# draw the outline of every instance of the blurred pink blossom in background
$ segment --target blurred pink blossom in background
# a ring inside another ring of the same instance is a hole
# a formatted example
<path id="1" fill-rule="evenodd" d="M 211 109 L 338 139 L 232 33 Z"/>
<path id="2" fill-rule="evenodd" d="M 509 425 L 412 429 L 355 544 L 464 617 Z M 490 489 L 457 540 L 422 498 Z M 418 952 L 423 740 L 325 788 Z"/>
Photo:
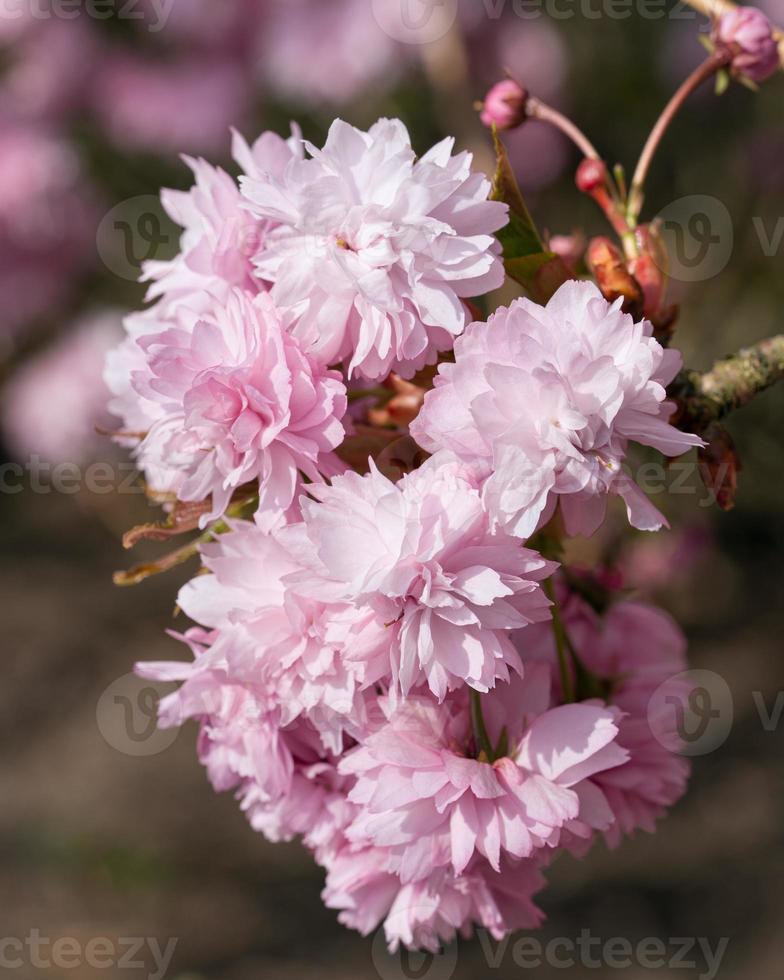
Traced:
<path id="1" fill-rule="evenodd" d="M 407 53 L 381 29 L 367 0 L 273 0 L 268 4 L 270 17 L 268 25 L 259 35 L 258 60 L 259 78 L 284 98 L 312 103 L 342 104 L 364 95 L 368 86 L 387 87 L 397 79 L 401 62 Z"/>
<path id="2" fill-rule="evenodd" d="M 197 153 L 219 150 L 225 145 L 227 131 L 232 124 L 242 125 L 246 110 L 248 82 L 240 70 L 227 60 L 185 60 L 163 65 L 130 55 L 106 59 L 102 83 L 96 90 L 96 107 L 99 120 L 110 140 L 127 149 L 175 154 L 182 152 Z"/>
<path id="3" fill-rule="evenodd" d="M 13 332 L 65 298 L 77 284 L 77 277 L 96 259 L 93 244 L 97 202 L 91 188 L 86 182 L 78 155 L 69 142 L 39 126 L 0 117 L 0 309 L 0 338 Z"/>
<path id="4" fill-rule="evenodd" d="M 24 459 L 36 454 L 49 462 L 85 462 L 108 453 L 109 440 L 95 431 L 96 425 L 112 427 L 116 424 L 106 410 L 108 391 L 101 377 L 105 356 L 122 335 L 122 312 L 106 309 L 90 313 L 69 327 L 62 338 L 26 363 L 15 375 L 4 391 L 0 421 L 6 441 L 17 458 Z"/>

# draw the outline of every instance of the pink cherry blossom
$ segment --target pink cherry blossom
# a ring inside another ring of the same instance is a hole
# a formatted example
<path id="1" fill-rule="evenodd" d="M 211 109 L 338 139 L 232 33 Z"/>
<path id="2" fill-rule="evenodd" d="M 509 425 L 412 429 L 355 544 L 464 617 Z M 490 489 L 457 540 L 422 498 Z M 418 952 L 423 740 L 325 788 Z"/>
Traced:
<path id="1" fill-rule="evenodd" d="M 545 884 L 537 863 L 531 860 L 511 862 L 503 858 L 499 874 L 481 859 L 475 859 L 462 875 L 456 876 L 447 868 L 440 868 L 423 880 L 402 885 L 397 877 L 385 870 L 385 855 L 382 849 L 344 847 L 328 865 L 327 881 L 323 896 L 326 906 L 339 910 L 339 921 L 367 936 L 382 924 L 390 951 L 394 952 L 402 945 L 411 949 L 424 949 L 434 953 L 460 935 L 469 938 L 476 926 L 484 927 L 497 941 L 516 929 L 538 927 L 544 918 L 532 898 Z"/>
<path id="2" fill-rule="evenodd" d="M 345 728 L 354 736 L 361 732 L 366 713 L 364 693 L 389 673 L 388 632 L 372 611 L 341 603 L 325 603 L 290 584 L 300 567 L 278 538 L 247 522 L 233 522 L 232 531 L 200 549 L 204 566 L 212 574 L 197 576 L 181 590 L 177 603 L 189 617 L 211 632 L 210 657 L 224 664 L 233 682 L 251 685 L 262 683 L 277 706 L 282 727 L 306 716 L 331 752 L 341 753 Z"/>
<path id="3" fill-rule="evenodd" d="M 511 129 L 520 125 L 526 118 L 525 112 L 526 92 L 517 82 L 511 79 L 507 79 L 495 84 L 486 95 L 481 115 L 481 122 L 488 127 L 496 126 L 500 130 Z"/>
<path id="4" fill-rule="evenodd" d="M 424 681 L 439 700 L 464 683 L 485 692 L 499 679 L 506 680 L 519 662 L 508 641 L 508 631 L 549 618 L 548 602 L 538 583 L 556 568 L 502 532 L 492 533 L 479 494 L 461 464 L 449 454 L 439 454 L 394 485 L 373 466 L 367 477 L 348 472 L 331 483 L 308 488 L 317 501 L 302 501 L 304 524 L 288 531 L 294 548 L 312 571 L 303 575 L 303 587 L 332 600 L 370 609 L 387 628 L 392 683 L 404 696 Z"/>
<path id="5" fill-rule="evenodd" d="M 748 78 L 753 82 L 762 82 L 779 68 L 780 62 L 778 47 L 771 22 L 763 11 L 755 7 L 741 6 L 721 14 L 715 27 L 714 36 L 720 44 L 728 46 L 733 53 L 732 64 L 733 71 Z"/>
<path id="6" fill-rule="evenodd" d="M 687 668 L 685 636 L 666 613 L 647 605 L 627 600 L 613 603 L 604 616 L 597 614 L 580 595 L 559 590 L 564 623 L 580 661 L 606 689 L 609 702 L 622 711 L 617 743 L 629 752 L 629 762 L 621 768 L 597 773 L 590 781 L 603 792 L 616 819 L 604 830 L 610 844 L 617 844 L 622 836 L 640 828 L 652 833 L 656 821 L 682 796 L 688 779 L 689 763 L 675 751 L 682 742 L 675 728 L 677 717 L 670 704 L 659 710 L 651 699 L 655 691 L 667 682 L 669 695 L 688 698 L 689 686 L 686 680 L 673 680 Z M 519 634 L 519 648 L 526 665 L 543 656 L 552 666 L 556 685 L 556 655 L 552 632 L 537 626 Z"/>
<path id="7" fill-rule="evenodd" d="M 477 296 L 501 285 L 504 277 L 499 245 L 493 235 L 507 220 L 506 205 L 488 201 L 489 184 L 482 174 L 472 174 L 470 153 L 451 156 L 454 140 L 446 139 L 417 161 L 406 128 L 398 120 L 381 120 L 365 133 L 339 120 L 333 124 L 323 150 L 306 143 L 311 159 L 290 161 L 282 176 L 271 173 L 241 177 L 241 186 L 252 213 L 279 226 L 267 234 L 256 260 L 258 275 L 272 283 L 272 296 L 280 306 L 291 307 L 298 318 L 292 332 L 312 354 L 328 365 L 346 359 L 351 374 L 371 379 L 384 378 L 392 369 L 407 378 L 453 344 L 468 320 L 462 297 Z"/>
<path id="8" fill-rule="evenodd" d="M 342 417 L 346 407 L 345 389 L 338 374 L 315 365 L 285 328 L 280 316 L 266 293 L 252 299 L 237 289 L 207 314 L 181 311 L 180 319 L 160 331 L 136 339 L 144 354 L 144 367 L 133 374 L 132 383 L 137 395 L 156 406 L 159 414 L 136 450 L 141 468 L 151 474 L 165 472 L 167 485 L 185 501 L 212 500 L 212 507 L 203 524 L 223 513 L 237 487 L 259 480 L 259 511 L 271 525 L 291 507 L 301 482 L 301 473 L 315 481 L 339 468 L 330 453 L 343 439 Z"/>
<path id="9" fill-rule="evenodd" d="M 674 405 L 666 400 L 666 388 L 682 365 L 678 352 L 660 347 L 647 320 L 636 323 L 620 310 L 620 301 L 610 305 L 591 282 L 565 282 L 544 308 L 524 298 L 498 310 L 486 323 L 473 323 L 455 345 L 455 364 L 443 364 L 411 432 L 422 447 L 433 452 L 446 447 L 485 471 L 484 501 L 499 524 L 513 533 L 526 538 L 551 515 L 558 502 L 568 533 L 591 535 L 603 520 L 608 495 L 622 496 L 632 525 L 652 531 L 667 523 L 623 468 L 629 442 L 637 442 L 674 457 L 703 442 L 696 436 L 680 432 L 668 423 Z"/>
<path id="10" fill-rule="evenodd" d="M 144 280 L 153 281 L 146 298 L 190 301 L 190 294 L 206 288 L 217 291 L 232 285 L 256 294 L 265 285 L 254 273 L 252 259 L 262 244 L 269 222 L 257 219 L 245 208 L 236 181 L 223 170 L 212 166 L 204 160 L 184 157 L 195 177 L 195 185 L 188 191 L 164 190 L 161 195 L 162 204 L 169 217 L 184 229 L 177 256 L 169 261 L 149 261 L 144 264 Z M 250 147 L 239 133 L 234 133 L 232 151 L 235 160 L 246 174 L 258 175 L 269 173 L 281 176 L 289 160 L 302 156 L 301 135 L 296 127 L 287 142 L 272 132 L 264 132 Z"/>
<path id="11" fill-rule="evenodd" d="M 613 744 L 618 732 L 619 711 L 594 704 L 567 704 L 536 714 L 538 696 L 528 697 L 525 679 L 517 684 L 513 710 L 508 716 L 507 738 L 517 730 L 523 731 L 519 739 L 513 737 L 507 751 L 493 762 L 478 753 L 471 734 L 468 707 L 461 701 L 439 705 L 418 696 L 389 709 L 389 721 L 342 758 L 338 771 L 358 778 L 348 798 L 361 809 L 346 833 L 349 840 L 388 849 L 391 867 L 404 883 L 422 880 L 436 869 L 449 866 L 459 876 L 477 852 L 498 872 L 502 853 L 512 858 L 528 858 L 540 848 L 558 846 L 562 830 L 578 819 L 592 824 L 594 813 L 601 815 L 599 829 L 606 829 L 612 818 L 607 806 L 600 808 L 579 792 L 578 785 L 599 771 L 624 765 L 629 753 Z M 591 812 L 582 812 L 583 798 Z"/>
<path id="12" fill-rule="evenodd" d="M 159 724 L 162 728 L 179 727 L 189 719 L 199 722 L 198 755 L 216 792 L 236 791 L 252 826 L 273 841 L 288 840 L 306 832 L 323 833 L 322 821 L 329 820 L 335 789 L 341 782 L 322 747 L 317 732 L 304 721 L 282 726 L 274 697 L 261 685 L 234 684 L 211 646 L 211 635 L 196 629 L 185 635 L 197 658 L 191 663 L 149 663 L 136 665 L 139 676 L 158 681 L 182 681 L 180 688 L 160 701 Z"/>

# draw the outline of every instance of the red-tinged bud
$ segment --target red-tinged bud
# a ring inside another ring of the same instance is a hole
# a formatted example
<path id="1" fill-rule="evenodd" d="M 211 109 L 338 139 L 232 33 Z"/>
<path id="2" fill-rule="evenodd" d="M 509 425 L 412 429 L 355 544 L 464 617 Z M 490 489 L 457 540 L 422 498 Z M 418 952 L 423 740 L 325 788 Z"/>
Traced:
<path id="1" fill-rule="evenodd" d="M 416 418 L 423 404 L 426 390 L 414 383 L 404 380 L 393 372 L 388 379 L 388 386 L 394 393 L 382 408 L 369 409 L 368 418 L 371 424 L 377 426 L 389 426 L 406 427 Z"/>
<path id="2" fill-rule="evenodd" d="M 643 293 L 641 287 L 629 270 L 618 247 L 607 237 L 595 237 L 589 244 L 586 254 L 586 262 L 604 297 L 611 303 L 622 296 L 624 311 L 638 318 L 642 315 L 643 303 Z"/>
<path id="3" fill-rule="evenodd" d="M 576 175 L 576 184 L 579 190 L 585 193 L 593 195 L 598 190 L 607 190 L 609 177 L 606 165 L 600 159 L 586 158 L 579 165 Z"/>
<path id="4" fill-rule="evenodd" d="M 704 435 L 708 445 L 698 451 L 698 463 L 701 476 L 705 485 L 712 494 L 718 506 L 726 512 L 734 508 L 737 491 L 738 476 L 742 466 L 732 438 L 725 428 L 713 423 Z"/>
<path id="5" fill-rule="evenodd" d="M 713 34 L 714 41 L 719 48 L 727 48 L 732 55 L 731 68 L 734 74 L 742 76 L 756 83 L 763 81 L 778 69 L 780 62 L 779 54 L 772 24 L 762 11 L 753 7 L 739 7 L 723 14 L 716 23 Z"/>
<path id="6" fill-rule="evenodd" d="M 643 291 L 645 316 L 649 318 L 656 316 L 663 306 L 666 286 L 666 276 L 667 260 L 666 253 L 659 237 L 654 232 L 650 225 L 640 225 L 635 232 L 635 238 L 640 254 L 630 260 L 628 266 L 631 273 L 639 283 Z"/>
<path id="7" fill-rule="evenodd" d="M 490 129 L 494 124 L 499 130 L 507 130 L 519 127 L 526 120 L 526 104 L 528 96 L 526 90 L 511 78 L 498 83 L 491 88 L 485 99 L 480 116 L 482 123 Z"/>

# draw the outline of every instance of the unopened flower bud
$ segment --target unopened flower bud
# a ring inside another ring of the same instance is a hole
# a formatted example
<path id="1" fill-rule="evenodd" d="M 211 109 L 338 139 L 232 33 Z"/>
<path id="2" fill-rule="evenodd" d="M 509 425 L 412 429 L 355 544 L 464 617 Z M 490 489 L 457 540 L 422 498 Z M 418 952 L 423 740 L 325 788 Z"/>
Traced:
<path id="1" fill-rule="evenodd" d="M 601 236 L 591 240 L 586 253 L 586 262 L 595 279 L 604 297 L 611 303 L 622 296 L 624 311 L 637 318 L 642 314 L 643 304 L 643 294 L 640 285 L 630 272 L 617 246 L 606 237 Z"/>
<path id="2" fill-rule="evenodd" d="M 650 225 L 640 225 L 635 232 L 635 237 L 639 250 L 639 255 L 629 261 L 628 268 L 642 288 L 644 297 L 644 312 L 647 319 L 655 316 L 663 306 L 666 279 L 667 257 L 662 243 L 658 235 L 653 233 Z"/>
<path id="3" fill-rule="evenodd" d="M 721 15 L 714 30 L 714 39 L 717 45 L 727 47 L 732 53 L 731 69 L 734 73 L 745 77 L 756 83 L 761 82 L 776 71 L 780 63 L 778 49 L 771 23 L 762 11 L 753 7 L 739 7 Z"/>
<path id="4" fill-rule="evenodd" d="M 485 99 L 480 116 L 482 123 L 489 128 L 494 125 L 500 130 L 508 130 L 520 126 L 526 118 L 526 110 L 527 92 L 515 80 L 508 79 L 495 84 L 488 93 Z"/>
<path id="5" fill-rule="evenodd" d="M 576 173 L 576 184 L 579 190 L 588 194 L 592 194 L 599 189 L 606 188 L 608 181 L 608 173 L 606 165 L 599 159 L 586 158 L 580 164 Z"/>

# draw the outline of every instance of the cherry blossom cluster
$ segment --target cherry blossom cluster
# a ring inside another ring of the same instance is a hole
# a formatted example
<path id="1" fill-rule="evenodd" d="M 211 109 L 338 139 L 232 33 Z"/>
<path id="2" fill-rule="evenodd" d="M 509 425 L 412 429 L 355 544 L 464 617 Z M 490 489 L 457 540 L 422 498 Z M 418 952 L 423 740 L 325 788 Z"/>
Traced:
<path id="1" fill-rule="evenodd" d="M 606 519 L 608 500 L 620 497 L 635 528 L 658 531 L 666 521 L 633 480 L 627 456 L 636 443 L 672 458 L 703 442 L 673 427 L 666 389 L 682 365 L 677 351 L 661 347 L 648 320 L 633 318 L 589 281 L 566 280 L 544 306 L 521 298 L 482 321 L 467 300 L 493 293 L 506 278 L 497 234 L 510 220 L 506 203 L 490 199 L 490 183 L 448 139 L 418 158 L 402 122 L 383 119 L 366 132 L 336 120 L 323 147 L 266 132 L 253 145 L 234 135 L 238 180 L 203 160 L 187 160 L 196 180 L 190 192 L 164 192 L 163 205 L 184 230 L 178 256 L 146 266 L 151 306 L 127 319 L 125 340 L 109 357 L 106 375 L 121 426 L 116 438 L 131 449 L 152 495 L 166 502 L 173 522 L 189 507 L 201 532 L 201 571 L 180 592 L 178 604 L 195 625 L 180 636 L 192 654 L 186 661 L 139 665 L 143 677 L 180 684 L 160 705 L 161 725 L 199 724 L 198 754 L 216 791 L 234 791 L 252 826 L 274 842 L 300 837 L 326 872 L 324 899 L 345 924 L 367 934 L 382 925 L 390 945 L 432 950 L 481 926 L 497 938 L 543 919 L 533 900 L 548 865 L 562 851 L 581 856 L 599 836 L 613 845 L 639 827 L 647 830 L 681 796 L 688 775 L 671 719 L 649 711 L 653 692 L 685 668 L 684 638 L 667 616 L 558 565 L 553 536 L 592 535 Z M 380 393 L 405 384 L 420 395 L 410 426 L 392 413 L 376 427 L 367 422 Z M 410 449 L 410 465 L 390 469 L 379 447 L 399 438 Z"/>

